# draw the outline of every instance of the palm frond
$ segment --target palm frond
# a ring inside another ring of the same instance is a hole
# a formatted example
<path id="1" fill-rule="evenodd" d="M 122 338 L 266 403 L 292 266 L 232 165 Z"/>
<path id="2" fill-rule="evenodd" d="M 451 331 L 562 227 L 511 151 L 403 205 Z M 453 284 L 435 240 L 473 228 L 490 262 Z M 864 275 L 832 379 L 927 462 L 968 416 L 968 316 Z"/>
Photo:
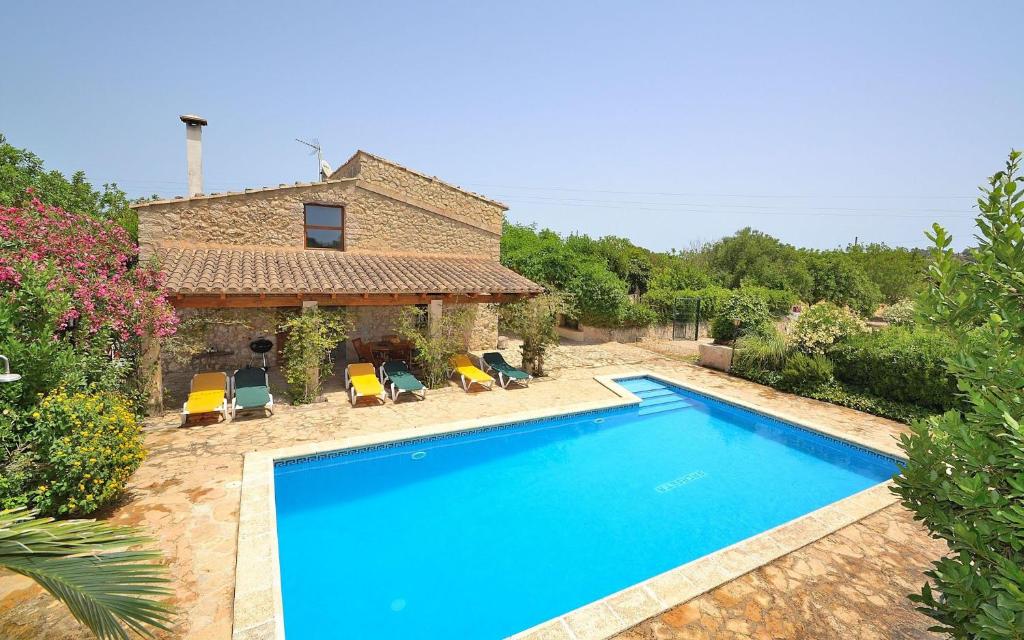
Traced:
<path id="1" fill-rule="evenodd" d="M 33 511 L 19 509 L 0 512 L 0 566 L 30 578 L 68 607 L 72 614 L 102 640 L 128 640 L 125 626 L 144 636 L 151 636 L 153 627 L 166 630 L 173 609 L 156 599 L 170 594 L 165 567 L 158 562 L 162 555 L 154 551 L 126 551 L 126 547 L 151 542 L 135 529 L 87 520 L 56 521 L 50 518 L 36 518 Z"/>

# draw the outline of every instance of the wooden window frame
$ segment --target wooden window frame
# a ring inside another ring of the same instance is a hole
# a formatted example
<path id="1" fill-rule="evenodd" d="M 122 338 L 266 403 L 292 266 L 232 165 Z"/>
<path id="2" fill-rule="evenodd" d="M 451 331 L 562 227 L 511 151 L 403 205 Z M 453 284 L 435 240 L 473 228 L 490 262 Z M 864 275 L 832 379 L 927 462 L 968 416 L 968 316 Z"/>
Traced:
<path id="1" fill-rule="evenodd" d="M 330 203 L 316 202 L 307 202 L 303 204 L 304 248 L 309 250 L 340 251 L 344 251 L 346 246 L 345 227 L 345 217 L 346 211 L 344 205 Z M 307 206 L 314 206 L 338 209 L 340 226 L 318 225 L 307 224 Z M 332 249 L 328 247 L 310 247 L 308 244 L 308 229 L 313 229 L 336 230 L 340 232 L 340 246 L 336 249 Z"/>

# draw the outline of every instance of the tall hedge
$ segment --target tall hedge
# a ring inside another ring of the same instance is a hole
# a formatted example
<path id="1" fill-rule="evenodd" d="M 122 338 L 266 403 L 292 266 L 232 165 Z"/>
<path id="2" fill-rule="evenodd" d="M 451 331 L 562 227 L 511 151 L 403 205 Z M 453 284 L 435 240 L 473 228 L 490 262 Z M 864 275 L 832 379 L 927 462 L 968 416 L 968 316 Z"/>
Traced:
<path id="1" fill-rule="evenodd" d="M 944 411 L 956 406 L 956 382 L 948 371 L 945 359 L 954 354 L 948 337 L 935 331 L 894 327 L 876 332 L 858 335 L 832 347 L 828 354 L 835 364 L 835 374 L 838 379 L 865 389 L 879 396 L 896 401 L 913 403 L 937 411 Z"/>

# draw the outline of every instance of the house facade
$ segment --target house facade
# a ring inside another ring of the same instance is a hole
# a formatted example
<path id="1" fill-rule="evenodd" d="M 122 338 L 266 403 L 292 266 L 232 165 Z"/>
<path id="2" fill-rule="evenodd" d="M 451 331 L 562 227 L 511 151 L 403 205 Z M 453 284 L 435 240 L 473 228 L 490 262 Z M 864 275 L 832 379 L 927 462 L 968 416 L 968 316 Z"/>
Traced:
<path id="1" fill-rule="evenodd" d="M 500 265 L 500 243 L 505 205 L 359 150 L 347 162 L 320 182 L 290 184 L 228 193 L 196 193 L 186 198 L 138 203 L 140 258 L 158 260 L 173 302 L 183 319 L 208 315 L 220 319 L 209 323 L 206 351 L 188 363 L 161 356 L 159 383 L 179 394 L 194 370 L 226 370 L 246 364 L 252 356 L 248 343 L 263 336 L 280 343 L 276 328 L 277 310 L 315 305 L 348 308 L 355 322 L 354 336 L 369 342 L 393 331 L 400 308 L 418 304 L 433 318 L 450 306 L 469 306 L 473 323 L 466 337 L 466 349 L 494 348 L 497 338 L 497 304 L 537 294 L 542 287 Z M 269 364 L 277 364 L 279 347 L 268 353 Z M 355 357 L 350 346 L 341 356 Z"/>

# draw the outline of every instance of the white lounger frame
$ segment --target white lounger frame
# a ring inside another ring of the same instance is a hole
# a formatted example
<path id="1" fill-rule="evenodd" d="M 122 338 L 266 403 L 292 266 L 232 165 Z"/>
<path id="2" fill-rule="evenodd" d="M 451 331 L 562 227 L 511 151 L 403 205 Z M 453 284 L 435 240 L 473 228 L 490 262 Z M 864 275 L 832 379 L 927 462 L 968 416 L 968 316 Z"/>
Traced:
<path id="1" fill-rule="evenodd" d="M 526 380 L 511 378 L 489 364 L 481 357 L 481 363 L 485 366 L 484 371 L 489 373 L 496 374 L 499 383 L 503 389 L 507 389 L 508 385 L 514 382 L 515 383 L 528 387 L 534 376 L 527 374 Z"/>
<path id="2" fill-rule="evenodd" d="M 388 384 L 390 384 L 392 401 L 397 401 L 397 398 L 400 393 L 409 393 L 422 400 L 426 400 L 427 390 L 425 385 L 419 392 L 415 391 L 407 391 L 399 390 L 397 387 L 387 374 L 383 366 L 379 367 L 379 378 L 387 393 Z M 408 364 L 403 361 L 401 362 L 405 363 L 408 368 Z"/>
<path id="3" fill-rule="evenodd" d="M 367 395 L 359 393 L 352 384 L 349 376 L 348 367 L 347 365 L 344 370 L 344 381 L 350 400 L 350 404 L 354 407 L 360 397 L 376 397 L 380 399 L 382 403 L 386 401 L 387 393 L 386 389 L 382 383 L 381 385 L 382 389 L 381 393 L 372 395 Z M 375 377 L 380 377 L 375 366 L 375 368 Z"/>

